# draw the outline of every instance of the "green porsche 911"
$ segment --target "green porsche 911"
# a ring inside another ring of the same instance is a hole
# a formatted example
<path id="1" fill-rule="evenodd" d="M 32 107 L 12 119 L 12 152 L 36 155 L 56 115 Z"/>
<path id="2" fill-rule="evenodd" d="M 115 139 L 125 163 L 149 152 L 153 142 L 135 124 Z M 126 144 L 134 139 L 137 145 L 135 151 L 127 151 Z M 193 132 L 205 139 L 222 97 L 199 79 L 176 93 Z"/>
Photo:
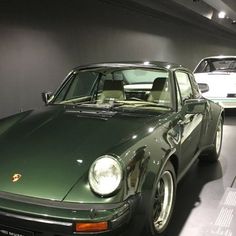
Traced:
<path id="1" fill-rule="evenodd" d="M 160 62 L 106 63 L 83 66 L 73 69 L 54 94 L 42 93 L 46 105 L 42 109 L 26 111 L 0 120 L 0 235 L 21 236 L 38 236 L 53 235 L 57 236 L 74 235 L 124 235 L 128 230 L 135 231 L 139 226 L 146 235 L 162 235 L 166 230 L 174 208 L 177 183 L 196 160 L 214 162 L 218 160 L 221 148 L 224 113 L 223 108 L 202 96 L 191 72 L 180 65 Z M 202 86 L 202 92 L 207 89 Z"/>

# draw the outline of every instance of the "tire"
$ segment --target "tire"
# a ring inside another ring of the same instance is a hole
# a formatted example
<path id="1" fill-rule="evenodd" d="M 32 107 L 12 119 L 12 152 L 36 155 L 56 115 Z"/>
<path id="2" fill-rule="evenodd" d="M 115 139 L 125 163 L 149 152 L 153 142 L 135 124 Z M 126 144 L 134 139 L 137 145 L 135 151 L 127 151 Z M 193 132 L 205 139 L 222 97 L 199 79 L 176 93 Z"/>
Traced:
<path id="1" fill-rule="evenodd" d="M 222 116 L 217 123 L 216 132 L 213 144 L 213 148 L 209 149 L 210 150 L 205 151 L 199 156 L 199 160 L 202 161 L 213 162 L 217 162 L 219 158 L 221 150 L 222 145 L 223 131 L 223 121 Z"/>
<path id="2" fill-rule="evenodd" d="M 145 225 L 145 235 L 159 236 L 164 234 L 170 221 L 172 214 L 174 206 L 176 194 L 176 176 L 175 171 L 171 162 L 168 162 L 162 172 L 153 189 L 151 201 L 150 208 L 147 214 L 147 221 Z"/>

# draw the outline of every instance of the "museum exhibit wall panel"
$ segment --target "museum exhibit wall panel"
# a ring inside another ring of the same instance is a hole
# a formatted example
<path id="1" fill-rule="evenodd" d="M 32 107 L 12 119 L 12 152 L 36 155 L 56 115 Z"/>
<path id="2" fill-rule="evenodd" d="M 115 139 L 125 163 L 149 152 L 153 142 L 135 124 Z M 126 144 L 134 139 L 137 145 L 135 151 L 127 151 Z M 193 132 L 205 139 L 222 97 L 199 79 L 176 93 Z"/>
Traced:
<path id="1" fill-rule="evenodd" d="M 155 17 L 98 0 L 42 1 L 21 1 L 1 0 L 0 6 L 0 117 L 6 116 L 22 110 L 26 110 L 33 107 L 39 107 L 43 105 L 40 93 L 49 90 L 53 91 L 70 69 L 80 64 L 108 61 L 141 60 L 158 60 L 178 62 L 192 69 L 201 57 L 210 55 L 227 54 L 236 54 L 236 47 L 232 37 L 228 38 L 223 35 L 215 35 L 200 28 L 195 29 L 192 25 L 176 20 L 165 20 L 160 17 Z"/>

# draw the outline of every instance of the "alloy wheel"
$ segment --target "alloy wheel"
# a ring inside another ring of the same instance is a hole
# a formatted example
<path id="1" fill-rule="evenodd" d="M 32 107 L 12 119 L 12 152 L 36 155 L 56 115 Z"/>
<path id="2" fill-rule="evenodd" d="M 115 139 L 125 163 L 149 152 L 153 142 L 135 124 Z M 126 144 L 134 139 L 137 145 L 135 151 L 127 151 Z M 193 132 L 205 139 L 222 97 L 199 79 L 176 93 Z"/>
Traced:
<path id="1" fill-rule="evenodd" d="M 216 145 L 215 143 L 216 147 L 216 153 L 219 154 L 221 146 L 222 138 L 222 122 L 220 121 L 217 128 L 216 135 Z"/>
<path id="2" fill-rule="evenodd" d="M 157 185 L 157 189 L 154 200 L 153 215 L 153 220 L 154 226 L 157 232 L 162 232 L 165 228 L 168 222 L 170 215 L 173 203 L 174 197 L 174 184 L 173 177 L 170 171 L 164 171 Z"/>

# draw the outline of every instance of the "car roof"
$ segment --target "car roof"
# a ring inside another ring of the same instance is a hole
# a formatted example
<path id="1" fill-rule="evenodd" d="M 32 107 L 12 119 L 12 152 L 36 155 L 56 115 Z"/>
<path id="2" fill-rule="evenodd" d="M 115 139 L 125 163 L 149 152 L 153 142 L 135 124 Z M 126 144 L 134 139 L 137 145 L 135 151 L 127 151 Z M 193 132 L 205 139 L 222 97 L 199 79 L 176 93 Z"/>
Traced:
<path id="1" fill-rule="evenodd" d="M 134 68 L 134 67 L 141 68 L 155 68 L 167 70 L 181 69 L 184 70 L 191 72 L 190 70 L 186 68 L 179 64 L 166 62 L 156 61 L 127 61 L 123 62 L 107 62 L 91 64 L 78 66 L 79 67 L 74 68 L 74 70 L 81 70 L 97 68 L 101 67 L 112 68 L 127 68 L 131 67 Z"/>
<path id="2" fill-rule="evenodd" d="M 226 55 L 220 55 L 218 56 L 210 56 L 202 59 L 202 60 L 209 59 L 221 59 L 232 58 L 236 58 L 236 55 L 232 56 Z"/>

